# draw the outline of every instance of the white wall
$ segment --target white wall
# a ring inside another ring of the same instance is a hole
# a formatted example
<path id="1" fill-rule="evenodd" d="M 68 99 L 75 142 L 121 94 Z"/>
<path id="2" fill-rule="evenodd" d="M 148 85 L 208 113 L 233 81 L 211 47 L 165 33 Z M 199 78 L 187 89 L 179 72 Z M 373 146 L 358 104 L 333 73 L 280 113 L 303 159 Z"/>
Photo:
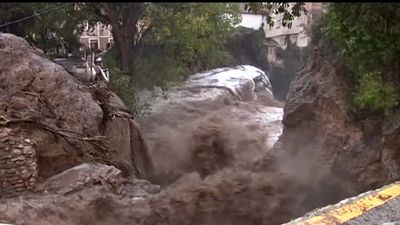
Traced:
<path id="1" fill-rule="evenodd" d="M 262 15 L 254 14 L 242 14 L 242 20 L 240 24 L 240 26 L 241 26 L 258 30 L 261 26 L 264 21 L 264 17 Z"/>
<path id="2" fill-rule="evenodd" d="M 309 14 L 308 16 L 302 13 L 300 17 L 295 17 L 293 21 L 292 22 L 291 20 L 292 24 L 291 28 L 285 27 L 281 24 L 281 19 L 283 18 L 283 14 L 278 14 L 276 15 L 272 13 L 269 15 L 271 16 L 273 21 L 274 21 L 274 25 L 273 27 L 267 26 L 264 27 L 265 35 L 266 33 L 266 38 L 269 38 L 284 35 L 298 34 L 304 31 L 305 27 L 305 25 L 307 25 L 309 21 Z M 294 3 L 290 3 L 290 5 L 289 10 L 290 10 Z"/>

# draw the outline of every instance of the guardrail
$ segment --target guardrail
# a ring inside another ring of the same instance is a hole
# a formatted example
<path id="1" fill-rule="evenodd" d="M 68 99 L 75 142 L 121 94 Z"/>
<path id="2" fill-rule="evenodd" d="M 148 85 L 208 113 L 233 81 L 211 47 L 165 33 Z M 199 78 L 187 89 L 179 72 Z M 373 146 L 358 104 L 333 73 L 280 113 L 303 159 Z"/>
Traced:
<path id="1" fill-rule="evenodd" d="M 101 75 L 101 78 L 106 81 L 109 82 L 109 71 L 107 68 L 103 68 L 99 65 L 96 65 L 90 62 L 86 62 L 85 64 L 85 68 L 86 72 L 90 77 L 91 80 L 95 80 L 97 76 Z"/>
<path id="2" fill-rule="evenodd" d="M 397 222 L 388 221 L 384 218 L 380 218 L 378 214 L 384 214 L 384 208 L 381 212 L 372 210 L 378 207 L 386 204 L 390 201 L 400 197 L 400 181 L 381 188 L 363 193 L 357 196 L 351 198 L 345 199 L 334 205 L 330 205 L 313 211 L 302 217 L 285 224 L 283 225 L 302 225 L 337 224 L 346 224 L 349 220 L 355 221 L 359 220 L 363 215 L 370 212 L 375 215 L 374 220 L 376 221 L 369 221 L 369 224 L 380 224 L 393 225 Z M 400 209 L 392 209 L 398 211 Z"/>

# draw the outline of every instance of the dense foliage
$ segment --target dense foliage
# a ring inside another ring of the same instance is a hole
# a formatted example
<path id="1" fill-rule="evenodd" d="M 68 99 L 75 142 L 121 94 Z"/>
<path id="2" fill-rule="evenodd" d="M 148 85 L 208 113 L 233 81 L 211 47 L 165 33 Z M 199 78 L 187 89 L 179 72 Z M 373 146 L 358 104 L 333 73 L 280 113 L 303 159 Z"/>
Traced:
<path id="1" fill-rule="evenodd" d="M 369 109 L 375 111 L 382 111 L 387 114 L 391 112 L 390 111 L 397 103 L 395 88 L 392 84 L 383 82 L 381 74 L 377 73 L 367 73 L 360 77 L 360 83 L 355 96 L 354 100 L 357 105 L 364 109 Z"/>
<path id="2" fill-rule="evenodd" d="M 32 7 L 32 3 L 17 3 L 19 4 L 3 2 L 0 8 L 0 23 L 2 26 L 0 29 L 0 31 L 14 34 L 22 37 L 26 37 L 29 32 L 29 28 L 34 24 L 34 20 L 30 19 L 20 23 L 16 23 L 11 25 L 6 25 L 15 20 L 23 18 L 30 16 L 34 13 L 34 9 Z"/>
<path id="3" fill-rule="evenodd" d="M 143 38 L 144 48 L 145 49 L 139 60 L 135 69 L 137 76 L 139 85 L 149 86 L 154 85 L 164 86 L 167 82 L 181 79 L 190 72 L 196 71 L 196 69 L 206 69 L 217 64 L 228 57 L 223 48 L 224 43 L 232 34 L 235 29 L 234 27 L 239 21 L 239 12 L 236 4 L 216 3 L 186 3 L 167 8 L 155 4 L 148 8 L 147 14 L 150 16 L 152 25 L 151 31 Z"/>
<path id="4" fill-rule="evenodd" d="M 400 64 L 397 58 L 400 52 L 400 24 L 396 22 L 400 17 L 400 4 L 394 3 L 387 4 L 373 3 L 334 3 L 330 5 L 327 17 L 327 30 L 330 36 L 335 42 L 338 48 L 340 57 L 353 72 L 356 80 L 355 103 L 361 108 L 376 112 L 381 112 L 388 113 L 396 107 L 399 97 L 397 86 L 400 80 Z"/>
<path id="5" fill-rule="evenodd" d="M 80 30 L 78 26 L 81 22 L 81 21 L 87 17 L 84 13 L 80 13 L 75 9 L 74 4 L 68 3 L 5 3 L 0 6 L 0 24 L 10 24 L 1 28 L 0 31 L 12 33 L 25 38 L 31 43 L 40 48 L 46 52 L 52 51 L 57 54 L 72 52 L 80 47 L 78 34 Z M 18 21 L 15 23 L 11 23 L 14 21 Z"/>

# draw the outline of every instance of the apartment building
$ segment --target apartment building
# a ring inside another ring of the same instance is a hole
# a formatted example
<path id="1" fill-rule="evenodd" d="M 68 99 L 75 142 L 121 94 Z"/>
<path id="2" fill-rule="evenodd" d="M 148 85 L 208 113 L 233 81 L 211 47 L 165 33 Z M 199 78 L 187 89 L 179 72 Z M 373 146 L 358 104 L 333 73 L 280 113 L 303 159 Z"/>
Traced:
<path id="1" fill-rule="evenodd" d="M 286 49 L 289 43 L 289 42 L 301 48 L 308 46 L 312 38 L 307 34 L 306 29 L 324 13 L 327 9 L 327 3 L 305 3 L 305 7 L 308 12 L 307 14 L 302 13 L 300 17 L 295 17 L 290 28 L 281 24 L 282 14 L 274 15 L 276 14 L 270 14 L 274 22 L 274 26 L 264 26 L 264 29 L 266 37 L 266 45 L 268 49 L 268 60 L 276 66 L 282 65 L 283 61 L 277 55 L 277 48 Z M 295 3 L 289 3 L 291 7 Z"/>
<path id="2" fill-rule="evenodd" d="M 261 28 L 265 25 L 267 14 L 268 13 L 264 10 L 260 11 L 262 12 L 255 13 L 245 10 L 245 4 L 240 2 L 239 7 L 241 14 L 241 22 L 238 26 L 246 27 L 247 28 L 251 28 L 256 30 Z"/>
<path id="3" fill-rule="evenodd" d="M 316 20 L 320 17 L 322 13 L 326 12 L 327 3 L 305 3 L 305 7 L 308 12 L 307 14 L 303 14 L 299 17 L 295 17 L 290 28 L 286 26 L 284 27 L 281 22 L 283 14 L 276 15 L 270 12 L 271 17 L 274 22 L 273 28 L 266 24 L 266 20 L 268 12 L 265 10 L 261 12 L 257 13 L 252 13 L 244 10 L 244 4 L 242 3 L 238 6 L 240 7 L 242 20 L 239 26 L 256 29 L 260 29 L 261 27 L 265 30 L 266 39 L 273 38 L 277 42 L 279 46 L 285 48 L 286 37 L 290 36 L 291 41 L 296 43 L 300 47 L 304 47 L 308 45 L 310 38 L 306 35 L 305 30 L 312 22 Z M 290 7 L 295 3 L 289 3 Z"/>
<path id="4" fill-rule="evenodd" d="M 85 28 L 82 33 L 80 37 L 80 41 L 83 46 L 87 48 L 93 49 L 97 49 L 102 51 L 107 49 L 114 44 L 110 25 L 105 25 L 101 23 L 98 22 L 95 26 L 91 28 L 86 24 L 85 23 Z"/>
<path id="5" fill-rule="evenodd" d="M 308 12 L 307 14 L 302 13 L 300 17 L 295 17 L 290 28 L 286 26 L 284 27 L 281 22 L 283 15 L 281 14 L 276 15 L 271 13 L 270 15 L 274 22 L 274 27 L 266 26 L 264 27 L 266 38 L 273 38 L 277 42 L 280 47 L 286 48 L 287 43 L 286 42 L 287 38 L 285 37 L 290 36 L 291 42 L 296 43 L 296 45 L 300 47 L 304 47 L 309 44 L 310 38 L 306 33 L 306 29 L 309 25 L 320 17 L 323 12 L 326 12 L 326 3 L 305 3 L 305 7 Z M 291 7 L 295 3 L 289 3 Z"/>
<path id="6" fill-rule="evenodd" d="M 114 42 L 112 34 L 112 29 L 111 25 L 105 25 L 99 22 L 93 27 L 90 27 L 86 22 L 85 27 L 80 37 L 80 41 L 81 43 L 85 48 L 96 49 L 103 51 L 114 45 Z M 137 24 L 136 25 L 139 32 L 143 29 L 147 29 L 151 22 L 150 20 L 139 20 Z"/>

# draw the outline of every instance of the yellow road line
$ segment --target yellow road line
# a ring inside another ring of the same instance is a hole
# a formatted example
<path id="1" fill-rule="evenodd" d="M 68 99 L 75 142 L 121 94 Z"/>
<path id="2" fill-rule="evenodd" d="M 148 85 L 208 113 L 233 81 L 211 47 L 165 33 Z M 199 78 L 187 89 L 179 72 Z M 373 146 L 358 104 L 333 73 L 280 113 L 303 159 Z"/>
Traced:
<path id="1" fill-rule="evenodd" d="M 348 221 L 361 215 L 365 212 L 369 210 L 378 206 L 382 205 L 388 201 L 397 197 L 400 196 L 400 184 L 394 184 L 378 192 L 371 195 L 368 195 L 352 202 L 347 203 L 337 208 L 330 210 L 319 215 L 314 216 L 302 222 L 298 223 L 298 225 L 323 225 L 342 224 Z"/>

